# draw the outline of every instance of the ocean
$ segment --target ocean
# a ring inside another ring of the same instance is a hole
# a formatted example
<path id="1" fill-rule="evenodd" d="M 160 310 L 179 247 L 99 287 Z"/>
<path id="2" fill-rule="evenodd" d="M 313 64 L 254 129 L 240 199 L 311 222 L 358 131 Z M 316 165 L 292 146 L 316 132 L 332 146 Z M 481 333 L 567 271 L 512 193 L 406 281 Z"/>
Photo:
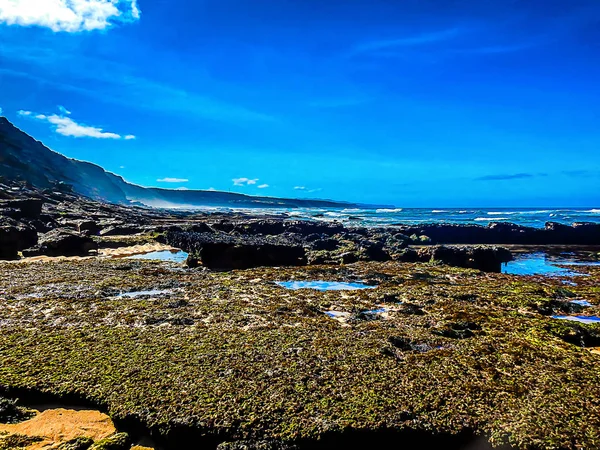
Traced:
<path id="1" fill-rule="evenodd" d="M 422 209 L 412 208 L 382 209 L 323 209 L 302 208 L 290 210 L 279 211 L 291 217 L 320 220 L 338 220 L 348 225 L 363 226 L 384 226 L 398 224 L 448 223 L 457 224 L 475 224 L 485 226 L 492 222 L 508 222 L 530 227 L 543 228 L 546 222 L 555 222 L 570 225 L 576 222 L 591 222 L 600 223 L 600 209 L 583 208 L 579 209 L 571 208 L 557 209 L 513 208 L 459 208 Z M 275 213 L 271 209 L 269 213 Z"/>

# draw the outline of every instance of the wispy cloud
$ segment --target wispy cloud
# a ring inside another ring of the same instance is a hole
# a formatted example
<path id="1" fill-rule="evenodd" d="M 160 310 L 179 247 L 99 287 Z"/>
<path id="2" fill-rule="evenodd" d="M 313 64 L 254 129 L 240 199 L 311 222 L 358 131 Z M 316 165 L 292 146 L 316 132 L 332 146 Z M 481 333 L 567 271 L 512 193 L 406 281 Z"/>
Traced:
<path id="1" fill-rule="evenodd" d="M 516 173 L 514 174 L 503 174 L 489 175 L 476 178 L 477 181 L 492 181 L 511 180 L 531 178 L 549 176 L 545 173 Z"/>
<path id="2" fill-rule="evenodd" d="M 519 52 L 541 46 L 550 42 L 548 39 L 543 40 L 537 39 L 539 40 L 533 40 L 526 42 L 511 44 L 506 44 L 486 46 L 453 50 L 451 52 L 458 55 L 488 55 Z"/>
<path id="3" fill-rule="evenodd" d="M 3 110 L 1 106 L 0 108 L 0 115 L 4 114 L 3 113 Z"/>
<path id="4" fill-rule="evenodd" d="M 258 186 L 256 186 L 260 189 L 264 189 L 269 187 L 269 185 L 267 184 L 262 184 Z"/>
<path id="5" fill-rule="evenodd" d="M 125 140 L 135 139 L 134 135 L 128 135 L 124 137 L 119 134 L 111 132 L 106 132 L 101 128 L 78 123 L 69 117 L 60 116 L 55 114 L 51 115 L 39 114 L 28 111 L 22 110 L 17 112 L 20 116 L 27 117 L 37 120 L 47 122 L 53 127 L 55 132 L 64 136 L 80 138 L 83 137 L 99 139 L 127 139 Z"/>
<path id="6" fill-rule="evenodd" d="M 78 32 L 105 29 L 117 23 L 125 23 L 135 21 L 140 18 L 140 11 L 135 0 L 40 0 L 32 2 L 32 0 L 1 0 L 0 5 L 0 23 L 5 23 L 9 25 L 36 26 L 48 28 L 56 32 Z"/>
<path id="7" fill-rule="evenodd" d="M 63 106 L 59 105 L 58 108 L 62 115 L 71 115 L 72 113 Z"/>
<path id="8" fill-rule="evenodd" d="M 237 186 L 256 185 L 259 180 L 260 179 L 251 179 L 244 177 L 240 178 L 236 178 L 232 179 L 234 185 Z"/>
<path id="9" fill-rule="evenodd" d="M 308 193 L 312 193 L 321 191 L 323 189 L 321 188 L 308 188 L 304 186 L 296 186 L 295 185 L 294 190 L 303 191 Z"/>
<path id="10" fill-rule="evenodd" d="M 159 83 L 145 77 L 132 75 L 130 66 L 83 55 L 77 55 L 78 65 L 70 64 L 70 57 L 54 50 L 51 46 L 27 46 L 14 43 L 9 44 L 0 41 L 0 57 L 13 62 L 25 63 L 30 68 L 26 71 L 18 70 L 4 66 L 0 67 L 0 74 L 26 79 L 47 86 L 80 94 L 101 102 L 115 104 L 146 111 L 151 111 L 188 118 L 197 118 L 230 123 L 262 123 L 269 124 L 278 123 L 279 119 L 273 116 L 233 102 L 226 101 L 166 83 Z M 215 82 L 207 80 L 206 85 Z"/>
<path id="11" fill-rule="evenodd" d="M 599 177 L 600 180 L 600 171 L 598 170 L 580 169 L 577 170 L 565 170 L 560 173 L 563 175 L 565 175 L 570 177 L 581 178 Z"/>
<path id="12" fill-rule="evenodd" d="M 465 33 L 465 29 L 457 27 L 448 29 L 426 33 L 419 34 L 392 39 L 382 39 L 365 42 L 354 47 L 349 54 L 349 56 L 375 52 L 397 48 L 413 47 L 452 40 Z"/>
<path id="13" fill-rule="evenodd" d="M 189 181 L 188 179 L 171 177 L 164 177 L 166 178 L 157 179 L 157 182 L 168 183 L 184 183 Z"/>

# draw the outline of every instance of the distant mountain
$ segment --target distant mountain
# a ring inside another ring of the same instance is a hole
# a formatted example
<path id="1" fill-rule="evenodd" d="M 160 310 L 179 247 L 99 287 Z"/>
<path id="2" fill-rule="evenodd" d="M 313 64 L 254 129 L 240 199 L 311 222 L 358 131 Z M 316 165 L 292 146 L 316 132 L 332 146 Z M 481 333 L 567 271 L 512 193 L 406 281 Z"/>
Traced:
<path id="1" fill-rule="evenodd" d="M 93 199 L 121 204 L 142 203 L 149 206 L 171 208 L 207 206 L 260 208 L 273 207 L 293 208 L 298 207 L 321 207 L 328 208 L 351 207 L 367 207 L 351 203 L 322 200 L 290 199 L 252 196 L 241 194 L 213 191 L 191 190 L 174 190 L 142 187 L 126 182 L 120 176 L 107 172 L 101 166 L 68 158 L 51 150 L 17 128 L 4 117 L 0 117 L 0 177 L 16 181 L 25 181 L 38 188 L 55 188 L 59 185 L 71 187 L 74 192 Z"/>

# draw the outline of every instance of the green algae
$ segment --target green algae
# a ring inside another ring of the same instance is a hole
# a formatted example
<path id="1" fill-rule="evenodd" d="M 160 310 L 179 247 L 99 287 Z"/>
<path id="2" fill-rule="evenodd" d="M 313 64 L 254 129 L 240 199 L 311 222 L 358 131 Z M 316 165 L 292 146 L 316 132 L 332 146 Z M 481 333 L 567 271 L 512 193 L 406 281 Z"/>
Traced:
<path id="1" fill-rule="evenodd" d="M 533 277 L 520 278 L 427 264 L 361 263 L 340 267 L 268 268 L 220 273 L 203 270 L 176 270 L 174 265 L 145 262 L 127 263 L 95 259 L 75 262 L 0 264 L 0 291 L 6 299 L 0 314 L 0 385 L 8 389 L 28 389 L 59 395 L 77 395 L 106 407 L 113 418 L 135 417 L 164 434 L 183 424 L 208 435 L 239 439 L 273 439 L 290 442 L 353 430 L 414 430 L 454 434 L 466 429 L 489 436 L 494 444 L 508 443 L 522 448 L 600 447 L 600 357 L 584 350 L 568 335 L 574 326 L 539 315 L 538 304 L 552 301 L 561 282 Z M 353 313 L 373 309 L 392 296 L 396 302 L 414 305 L 422 315 L 391 311 L 386 319 L 348 323 L 344 326 L 322 313 L 328 309 Z M 277 280 L 318 280 L 344 281 L 375 280 L 377 289 L 347 292 L 288 291 L 274 284 Z M 112 299 L 114 288 L 127 291 L 177 285 L 180 289 L 162 299 Z M 600 295 L 595 289 L 600 271 L 590 268 L 590 276 L 568 290 L 598 306 Z M 473 335 L 459 340 L 442 332 L 452 330 Z M 414 351 L 410 345 L 426 344 L 429 351 Z M 590 334 L 598 325 L 577 325 Z M 34 291 L 41 297 L 26 297 Z"/>
<path id="2" fill-rule="evenodd" d="M 35 437 L 18 434 L 13 434 L 4 437 L 0 436 L 0 450 L 14 450 L 25 449 L 30 445 L 43 440 L 43 438 L 39 437 Z"/>
<path id="3" fill-rule="evenodd" d="M 89 448 L 89 450 L 129 450 L 131 446 L 131 441 L 127 433 L 117 433 L 113 435 L 101 440 L 94 442 Z"/>
<path id="4" fill-rule="evenodd" d="M 58 447 L 58 450 L 86 450 L 90 448 L 94 442 L 92 438 L 86 437 L 80 437 L 73 439 L 63 443 Z"/>

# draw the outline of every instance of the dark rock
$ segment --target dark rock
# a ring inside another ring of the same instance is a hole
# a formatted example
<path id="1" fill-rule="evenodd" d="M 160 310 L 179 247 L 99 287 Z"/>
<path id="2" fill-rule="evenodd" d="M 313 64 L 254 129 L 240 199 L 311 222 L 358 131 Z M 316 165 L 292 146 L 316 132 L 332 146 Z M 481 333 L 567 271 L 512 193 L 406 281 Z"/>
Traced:
<path id="1" fill-rule="evenodd" d="M 30 219 L 38 219 L 42 213 L 43 199 L 28 198 L 26 199 L 20 199 L 0 201 L 0 214 L 4 214 L 4 210 L 9 210 L 16 211 L 16 219 L 21 219 L 25 218 Z"/>
<path id="2" fill-rule="evenodd" d="M 361 259 L 371 261 L 387 261 L 391 259 L 389 254 L 384 250 L 384 246 L 382 242 L 366 241 L 362 241 L 360 244 L 359 250 L 361 257 Z"/>
<path id="3" fill-rule="evenodd" d="M 200 260 L 204 266 L 214 269 L 244 269 L 265 266 L 298 266 L 306 264 L 306 258 L 304 249 L 299 246 L 290 246 L 258 242 L 260 243 L 207 243 L 203 245 L 199 253 Z"/>
<path id="4" fill-rule="evenodd" d="M 403 303 L 397 312 L 401 314 L 408 315 L 424 315 L 425 313 L 422 306 L 412 303 Z"/>
<path id="5" fill-rule="evenodd" d="M 405 351 L 423 353 L 424 353 L 433 349 L 429 344 L 416 342 L 406 337 L 399 336 L 401 337 L 390 337 L 388 341 L 395 348 L 401 351 Z"/>
<path id="6" fill-rule="evenodd" d="M 167 305 L 168 308 L 172 308 L 175 309 L 185 307 L 189 305 L 190 304 L 186 301 L 182 299 L 171 302 Z"/>
<path id="7" fill-rule="evenodd" d="M 51 231 L 45 234 L 40 238 L 37 246 L 23 251 L 24 256 L 35 256 L 39 255 L 54 256 L 87 256 L 91 250 L 97 250 L 98 246 L 91 238 L 71 230 L 58 228 Z"/>
<path id="8" fill-rule="evenodd" d="M 400 301 L 397 294 L 385 294 L 380 301 L 382 303 L 399 303 Z"/>
<path id="9" fill-rule="evenodd" d="M 572 314 L 577 314 L 582 312 L 586 307 L 586 306 L 567 300 L 563 299 L 553 299 L 537 305 L 536 309 L 540 314 L 549 316 L 557 313 Z"/>
<path id="10" fill-rule="evenodd" d="M 357 262 L 359 259 L 358 255 L 354 252 L 350 251 L 351 252 L 346 252 L 339 255 L 340 259 L 343 264 L 349 264 Z"/>
<path id="11" fill-rule="evenodd" d="M 585 326 L 585 325 L 573 322 L 561 321 L 554 321 L 548 328 L 550 332 L 566 342 L 583 348 L 598 347 L 600 346 L 600 333 L 597 329 Z"/>
<path id="12" fill-rule="evenodd" d="M 419 256 L 416 250 L 409 248 L 402 250 L 398 253 L 392 255 L 393 259 L 397 261 L 414 263 L 418 261 L 419 260 Z"/>
<path id="13" fill-rule="evenodd" d="M 449 324 L 444 328 L 431 331 L 434 334 L 445 337 L 455 339 L 464 339 L 472 337 L 475 335 L 474 331 L 482 329 L 480 326 L 472 322 L 458 322 Z"/>
<path id="14" fill-rule="evenodd" d="M 197 268 L 200 264 L 200 263 L 199 259 L 191 254 L 189 254 L 185 262 L 185 265 L 189 268 Z"/>
<path id="15" fill-rule="evenodd" d="M 321 239 L 313 241 L 310 245 L 311 250 L 323 250 L 332 251 L 337 249 L 340 245 L 338 240 L 331 238 L 324 238 L 326 239 Z"/>
<path id="16" fill-rule="evenodd" d="M 101 228 L 95 221 L 89 220 L 83 220 L 76 223 L 77 227 L 77 231 L 83 234 L 90 235 L 97 235 L 101 232 Z"/>
<path id="17" fill-rule="evenodd" d="M 206 267 L 213 269 L 244 269 L 265 266 L 298 266 L 307 264 L 306 253 L 302 246 L 282 238 L 264 238 L 253 236 L 237 237 L 221 233 L 168 232 L 165 237 L 169 245 L 183 249 L 199 261 Z"/>
<path id="18" fill-rule="evenodd" d="M 571 226 L 550 222 L 546 223 L 545 228 L 540 229 L 502 222 L 492 222 L 487 227 L 476 225 L 452 224 L 428 224 L 413 226 L 398 224 L 397 227 L 402 234 L 418 236 L 424 235 L 430 237 L 433 244 L 521 244 L 544 245 L 600 245 L 600 224 L 594 223 L 575 223 Z"/>
<path id="19" fill-rule="evenodd" d="M 502 264 L 512 260 L 511 252 L 503 248 L 485 246 L 467 247 L 462 247 L 434 246 L 421 248 L 418 252 L 418 260 L 425 262 L 430 261 L 442 263 L 457 267 L 470 268 L 481 270 L 487 272 L 501 272 Z"/>
<path id="20" fill-rule="evenodd" d="M 7 424 L 12 424 L 20 422 L 27 420 L 36 414 L 24 408 L 17 406 L 17 401 L 13 400 L 0 396 L 0 423 Z"/>
<path id="21" fill-rule="evenodd" d="M 38 236 L 35 229 L 27 225 L 20 223 L 8 218 L 4 218 L 0 217 L 0 259 L 9 260 L 17 259 L 19 251 L 35 245 L 38 241 Z"/>

